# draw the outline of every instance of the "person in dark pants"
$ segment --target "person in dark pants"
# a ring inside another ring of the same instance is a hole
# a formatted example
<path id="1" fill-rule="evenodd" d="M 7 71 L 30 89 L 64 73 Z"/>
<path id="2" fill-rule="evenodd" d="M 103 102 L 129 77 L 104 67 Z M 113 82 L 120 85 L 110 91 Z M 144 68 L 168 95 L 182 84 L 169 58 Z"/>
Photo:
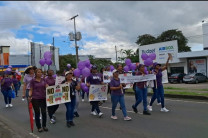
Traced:
<path id="1" fill-rule="evenodd" d="M 12 78 L 13 83 L 15 92 L 16 93 L 16 97 L 18 97 L 19 83 L 17 79 L 15 73 Z"/>
<path id="2" fill-rule="evenodd" d="M 72 70 L 69 71 L 65 72 L 65 80 L 61 83 L 63 84 L 65 83 L 69 85 L 70 87 L 70 94 L 71 102 L 69 102 L 65 103 L 66 109 L 66 115 L 67 127 L 75 126 L 74 122 L 73 121 L 74 115 L 74 111 L 76 103 L 76 90 L 79 91 L 80 89 L 80 84 L 79 86 L 77 82 L 73 80 L 73 74 Z"/>
<path id="3" fill-rule="evenodd" d="M 28 100 L 30 102 L 32 102 L 33 107 L 35 114 L 35 120 L 38 131 L 38 132 L 42 132 L 44 129 L 44 131 L 48 131 L 48 128 L 46 126 L 47 117 L 46 112 L 46 87 L 48 86 L 44 79 L 40 77 L 42 77 L 42 70 L 40 69 L 36 69 L 35 74 L 35 78 L 31 80 L 30 84 L 30 88 Z M 40 111 L 42 114 L 42 125 L 41 127 L 40 118 Z"/>
<path id="4" fill-rule="evenodd" d="M 103 81 L 101 75 L 98 73 L 97 68 L 94 64 L 92 67 L 91 73 L 92 72 L 90 76 L 88 77 L 87 78 L 87 86 L 90 87 L 90 85 L 96 85 L 103 84 Z M 90 102 L 92 106 L 91 110 L 91 114 L 96 116 L 98 114 L 99 117 L 102 117 L 103 113 L 100 111 L 99 106 L 99 101 L 92 101 Z M 97 113 L 95 111 L 96 109 Z"/>
<path id="5" fill-rule="evenodd" d="M 55 115 L 54 115 L 57 110 L 59 106 L 59 104 L 50 106 L 46 107 L 48 108 L 48 114 L 50 119 L 50 123 L 54 124 L 55 122 L 56 124 L 56 120 Z M 50 86 L 54 86 L 55 84 L 55 78 L 53 77 L 54 73 L 54 71 L 52 70 L 48 70 L 47 75 L 48 75 L 45 79 L 46 83 Z"/>

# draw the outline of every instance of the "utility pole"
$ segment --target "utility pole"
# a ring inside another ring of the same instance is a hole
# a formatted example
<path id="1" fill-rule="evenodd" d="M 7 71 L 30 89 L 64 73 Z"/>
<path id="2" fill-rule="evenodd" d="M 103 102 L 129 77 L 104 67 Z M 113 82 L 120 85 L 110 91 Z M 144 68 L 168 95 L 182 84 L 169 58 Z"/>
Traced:
<path id="1" fill-rule="evenodd" d="M 117 61 L 117 47 L 115 46 L 116 58 L 116 63 Z"/>
<path id="2" fill-rule="evenodd" d="M 76 55 L 76 67 L 78 67 L 78 49 L 79 47 L 77 45 L 77 40 L 76 33 L 77 35 L 76 31 L 76 27 L 75 18 L 79 16 L 77 15 L 76 15 L 71 18 L 69 19 L 72 20 L 74 19 L 74 27 L 75 41 Z"/>
<path id="3" fill-rule="evenodd" d="M 52 47 L 52 65 L 54 68 L 55 64 L 55 45 L 54 42 L 55 44 L 54 38 L 53 36 Z M 49 67 L 49 66 L 48 65 L 48 67 Z"/>

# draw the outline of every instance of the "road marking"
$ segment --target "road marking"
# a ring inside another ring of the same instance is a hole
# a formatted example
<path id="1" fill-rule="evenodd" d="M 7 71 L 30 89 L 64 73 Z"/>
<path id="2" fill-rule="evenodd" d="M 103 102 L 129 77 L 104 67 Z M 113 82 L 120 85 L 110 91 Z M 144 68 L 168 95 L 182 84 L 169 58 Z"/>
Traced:
<path id="1" fill-rule="evenodd" d="M 102 108 L 111 110 L 113 109 L 109 107 L 99 106 Z M 136 112 L 130 111 L 126 111 L 130 113 L 134 113 Z M 138 114 L 142 114 L 144 113 L 138 112 Z M 121 109 L 116 109 L 117 111 Z"/>
<path id="2" fill-rule="evenodd" d="M 175 101 L 188 102 L 192 102 L 200 104 L 208 104 L 208 102 L 201 102 L 193 101 L 189 100 L 191 101 L 181 100 L 176 100 L 164 98 L 166 99 L 164 100 Z"/>
<path id="3" fill-rule="evenodd" d="M 41 138 L 38 136 L 33 133 L 28 133 L 31 135 L 36 138 Z"/>

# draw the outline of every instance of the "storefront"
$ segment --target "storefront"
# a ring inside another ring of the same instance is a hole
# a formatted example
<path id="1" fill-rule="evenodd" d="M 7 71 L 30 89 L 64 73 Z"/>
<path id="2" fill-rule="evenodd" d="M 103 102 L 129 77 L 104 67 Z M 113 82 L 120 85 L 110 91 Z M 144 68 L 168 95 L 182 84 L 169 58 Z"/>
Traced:
<path id="1" fill-rule="evenodd" d="M 177 73 L 187 73 L 185 74 L 194 73 L 202 73 L 207 76 L 208 74 L 208 69 L 207 71 L 208 65 L 208 50 L 197 51 L 193 51 L 189 52 L 178 53 L 178 45 L 177 40 L 173 40 L 175 41 L 170 41 L 159 43 L 142 46 L 140 46 L 139 50 L 139 54 L 142 55 L 142 53 L 151 54 L 151 53 L 155 53 L 156 55 L 156 59 L 153 61 L 156 62 L 161 63 L 163 66 L 166 62 L 168 57 L 168 53 L 169 53 L 173 56 L 173 60 L 169 62 L 168 73 L 172 73 L 170 74 Z M 145 62 L 141 59 L 141 55 L 140 58 L 140 63 L 144 64 L 142 63 Z"/>

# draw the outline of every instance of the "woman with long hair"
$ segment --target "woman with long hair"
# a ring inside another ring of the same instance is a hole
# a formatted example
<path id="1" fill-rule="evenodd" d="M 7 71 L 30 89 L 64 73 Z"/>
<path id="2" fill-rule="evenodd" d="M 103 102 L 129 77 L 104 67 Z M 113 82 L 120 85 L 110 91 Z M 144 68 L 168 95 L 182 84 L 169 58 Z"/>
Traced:
<path id="1" fill-rule="evenodd" d="M 70 94 L 71 102 L 69 102 L 65 103 L 66 109 L 66 121 L 67 127 L 75 126 L 74 122 L 73 121 L 74 115 L 74 111 L 76 103 L 76 90 L 78 91 L 80 90 L 80 86 L 78 85 L 76 81 L 73 80 L 73 74 L 72 70 L 65 72 L 65 80 L 61 83 L 64 84 L 64 83 L 69 85 L 70 89 Z"/>
<path id="2" fill-rule="evenodd" d="M 46 87 L 48 87 L 48 85 L 44 79 L 40 77 L 42 77 L 42 70 L 40 69 L 36 69 L 35 74 L 35 78 L 32 79 L 30 83 L 30 89 L 28 98 L 29 102 L 33 102 L 32 103 L 35 114 L 35 118 L 36 126 L 38 130 L 38 132 L 47 131 L 48 131 L 48 128 L 46 126 L 47 117 L 46 112 Z M 42 115 L 42 124 L 41 126 L 40 119 L 40 111 Z"/>

